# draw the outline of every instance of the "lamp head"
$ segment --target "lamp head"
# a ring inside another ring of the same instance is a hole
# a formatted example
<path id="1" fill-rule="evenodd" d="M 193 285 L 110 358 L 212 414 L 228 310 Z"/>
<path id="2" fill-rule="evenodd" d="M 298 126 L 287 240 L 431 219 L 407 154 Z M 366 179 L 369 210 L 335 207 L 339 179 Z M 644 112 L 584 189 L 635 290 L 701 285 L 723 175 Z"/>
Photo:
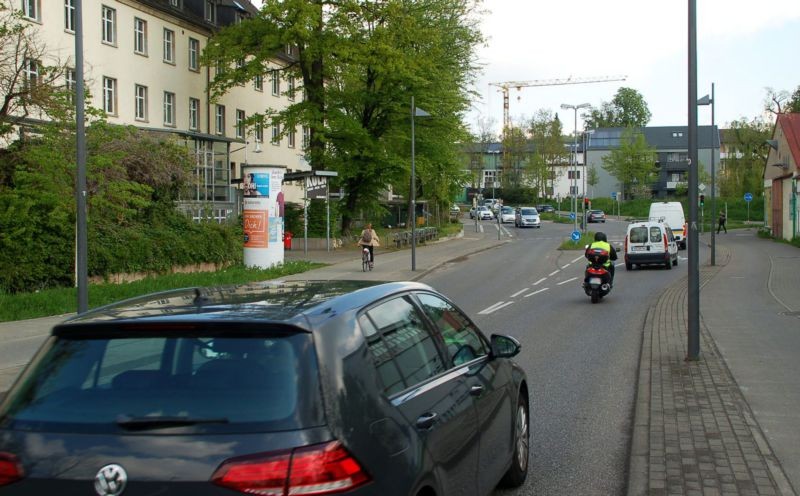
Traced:
<path id="1" fill-rule="evenodd" d="M 705 95 L 698 100 L 697 103 L 698 106 L 705 106 L 713 104 L 713 99 L 711 99 L 709 95 Z"/>
<path id="2" fill-rule="evenodd" d="M 778 150 L 778 141 L 773 139 L 769 139 L 764 142 L 776 151 Z"/>

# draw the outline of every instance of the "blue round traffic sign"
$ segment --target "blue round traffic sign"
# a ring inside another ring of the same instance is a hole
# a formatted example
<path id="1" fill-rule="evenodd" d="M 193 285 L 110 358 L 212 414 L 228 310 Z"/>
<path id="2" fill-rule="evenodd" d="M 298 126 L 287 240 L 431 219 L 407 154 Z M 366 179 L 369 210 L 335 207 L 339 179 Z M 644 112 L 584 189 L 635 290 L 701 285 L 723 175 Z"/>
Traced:
<path id="1" fill-rule="evenodd" d="M 571 233 L 571 239 L 576 242 L 580 240 L 581 236 L 581 232 L 577 230 L 576 230 Z"/>
<path id="2" fill-rule="evenodd" d="M 570 220 L 574 220 L 576 217 L 575 213 L 573 212 L 572 211 L 569 215 Z"/>
<path id="3" fill-rule="evenodd" d="M 751 193 L 747 192 L 744 196 L 744 200 L 747 202 L 751 202 L 753 198 L 753 196 Z"/>

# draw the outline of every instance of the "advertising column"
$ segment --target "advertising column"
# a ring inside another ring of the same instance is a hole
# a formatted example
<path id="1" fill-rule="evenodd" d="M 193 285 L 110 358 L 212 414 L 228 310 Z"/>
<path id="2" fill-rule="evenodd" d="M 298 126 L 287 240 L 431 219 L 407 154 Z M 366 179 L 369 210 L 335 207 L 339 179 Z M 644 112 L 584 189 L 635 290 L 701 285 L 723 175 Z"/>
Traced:
<path id="1" fill-rule="evenodd" d="M 243 219 L 244 241 L 244 264 L 248 267 L 269 268 L 284 262 L 284 248 L 282 240 L 284 221 L 283 195 L 281 189 L 285 168 L 280 166 L 242 166 L 243 180 Z"/>

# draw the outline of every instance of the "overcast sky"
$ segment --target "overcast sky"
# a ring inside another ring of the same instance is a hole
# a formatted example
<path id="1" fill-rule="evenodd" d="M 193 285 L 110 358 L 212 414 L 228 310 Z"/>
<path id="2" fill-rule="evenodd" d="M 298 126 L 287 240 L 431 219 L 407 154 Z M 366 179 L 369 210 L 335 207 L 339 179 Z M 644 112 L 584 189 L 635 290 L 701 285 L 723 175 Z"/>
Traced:
<path id="1" fill-rule="evenodd" d="M 502 124 L 502 94 L 490 82 L 602 76 L 627 75 L 627 81 L 510 90 L 510 116 L 514 120 L 532 116 L 537 109 L 546 108 L 559 113 L 567 133 L 574 127 L 573 110 L 560 110 L 561 103 L 598 105 L 610 100 L 621 85 L 633 88 L 642 93 L 652 113 L 651 125 L 688 125 L 688 93 L 688 1 L 682 0 L 485 0 L 486 15 L 483 24 L 488 45 L 478 52 L 484 69 L 476 88 L 483 100 L 475 102 L 468 121 L 473 128 L 480 117 L 490 118 L 498 131 Z M 761 114 L 766 87 L 794 91 L 800 84 L 800 0 L 698 0 L 698 98 L 710 92 L 711 83 L 715 82 L 715 122 L 723 124 L 742 117 L 752 118 Z M 699 107 L 698 120 L 701 125 L 711 123 L 709 107 Z"/>

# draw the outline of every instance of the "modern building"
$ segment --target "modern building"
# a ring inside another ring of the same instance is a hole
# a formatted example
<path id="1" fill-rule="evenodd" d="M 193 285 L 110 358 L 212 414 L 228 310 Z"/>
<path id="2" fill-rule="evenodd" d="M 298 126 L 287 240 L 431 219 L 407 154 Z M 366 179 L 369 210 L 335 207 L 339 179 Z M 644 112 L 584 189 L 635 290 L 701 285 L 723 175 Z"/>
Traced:
<path id="1" fill-rule="evenodd" d="M 658 172 L 657 179 L 649 186 L 655 198 L 664 198 L 687 186 L 688 178 L 688 128 L 684 126 L 665 126 L 663 127 L 644 127 L 635 131 L 643 134 L 648 145 L 654 148 L 656 153 L 655 165 Z M 619 147 L 625 128 L 600 128 L 587 132 L 587 162 L 589 169 L 594 168 L 598 181 L 597 185 L 587 187 L 591 197 L 610 197 L 613 193 L 622 191 L 621 185 L 618 179 L 610 175 L 603 167 L 603 158 Z M 720 148 L 719 131 L 717 126 L 698 126 L 698 157 L 700 164 L 710 179 L 712 155 L 716 164 L 720 163 Z"/>
<path id="2" fill-rule="evenodd" d="M 800 207 L 798 207 L 798 194 L 800 194 L 800 113 L 778 114 L 772 138 L 769 142 L 770 148 L 764 172 L 765 215 L 766 223 L 771 229 L 772 235 L 787 240 L 791 240 L 797 237 L 800 229 Z"/>
<path id="3" fill-rule="evenodd" d="M 309 170 L 303 156 L 304 128 L 282 134 L 279 128 L 245 127 L 244 119 L 269 108 L 279 110 L 291 104 L 295 81 L 282 77 L 275 69 L 292 60 L 292 46 L 278 53 L 262 75 L 245 85 L 233 88 L 217 101 L 211 102 L 208 89 L 216 69 L 202 65 L 200 56 L 208 41 L 220 27 L 239 22 L 258 12 L 248 0 L 83 0 L 84 57 L 87 104 L 105 111 L 108 122 L 173 134 L 196 156 L 194 188 L 181 199 L 181 207 L 196 218 L 211 217 L 220 220 L 239 214 L 241 206 L 241 168 L 243 164 L 284 166 L 288 171 Z M 36 25 L 36 33 L 46 49 L 49 65 L 56 61 L 75 67 L 75 0 L 12 0 L 28 21 Z M 287 201 L 301 201 L 302 189 L 289 187 L 285 193 Z M 69 70 L 64 83 L 69 87 L 75 84 L 75 70 Z"/>

